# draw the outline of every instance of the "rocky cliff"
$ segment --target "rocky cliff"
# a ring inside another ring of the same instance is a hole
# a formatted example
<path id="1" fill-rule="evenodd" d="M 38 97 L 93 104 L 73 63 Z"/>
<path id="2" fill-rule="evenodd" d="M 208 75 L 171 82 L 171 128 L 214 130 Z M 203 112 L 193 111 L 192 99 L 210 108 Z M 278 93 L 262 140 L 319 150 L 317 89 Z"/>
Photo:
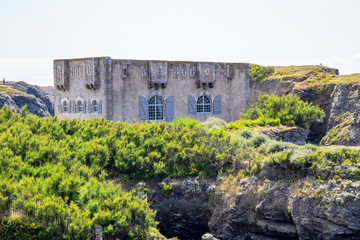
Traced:
<path id="1" fill-rule="evenodd" d="M 251 102 L 254 103 L 261 94 L 272 94 L 276 95 L 289 94 L 297 94 L 302 100 L 311 102 L 319 106 L 325 111 L 326 115 L 323 123 L 311 126 L 309 134 L 308 141 L 325 145 L 329 145 L 333 144 L 354 146 L 360 144 L 359 116 L 360 112 L 359 104 L 360 96 L 359 92 L 360 88 L 360 74 L 344 75 L 337 75 L 339 70 L 322 66 L 292 66 L 288 67 L 271 67 L 274 71 L 269 75 L 262 78 L 257 78 L 250 81 L 250 90 Z"/>
<path id="2" fill-rule="evenodd" d="M 28 84 L 24 82 L 7 82 L 6 85 L 0 85 L 0 107 L 6 105 L 15 111 L 20 112 L 21 108 L 26 105 L 29 112 L 36 115 L 43 117 L 44 116 L 54 115 L 54 111 L 53 104 L 47 96 L 46 94 L 40 87 Z"/>
<path id="3" fill-rule="evenodd" d="M 164 180 L 173 187 L 166 194 L 161 190 L 163 182 L 144 184 L 150 189 L 147 193 L 148 198 L 153 204 L 153 208 L 157 210 L 157 219 L 160 223 L 158 227 L 161 233 L 168 238 L 176 237 L 182 240 L 193 240 L 208 239 L 233 240 L 279 240 L 304 239 L 315 240 L 326 239 L 330 240 L 341 239 L 355 240 L 359 239 L 360 229 L 360 190 L 359 181 L 347 181 L 341 182 L 333 180 L 326 181 L 306 179 L 296 181 L 261 179 L 254 177 L 243 178 L 231 185 L 224 184 L 225 179 L 221 177 L 216 180 L 212 179 L 204 179 L 190 178 L 179 180 Z M 213 236 L 209 234 L 203 235 L 210 232 Z"/>
<path id="4" fill-rule="evenodd" d="M 360 144 L 360 74 L 340 77 L 337 70 L 322 66 L 277 67 L 271 75 L 251 82 L 251 101 L 255 102 L 260 94 L 296 94 L 303 100 L 311 102 L 321 107 L 326 114 L 324 122 L 312 125 L 309 130 L 296 127 L 265 127 L 256 129 L 272 139 L 297 143 L 292 150 L 284 149 L 287 143 L 273 143 L 260 147 L 255 151 L 246 153 L 241 160 L 243 169 L 234 175 L 221 174 L 215 179 L 190 178 L 186 179 L 167 179 L 162 182 L 149 184 L 148 196 L 157 212 L 160 231 L 167 237 L 177 237 L 182 240 L 286 240 L 298 239 L 318 240 L 322 239 L 333 240 L 342 239 L 351 240 L 360 239 L 360 160 L 358 155 L 359 147 L 350 147 L 346 149 L 337 146 L 319 147 L 312 145 L 298 146 L 310 141 L 324 145 L 340 144 L 353 146 Z M 164 183 L 173 186 L 165 193 L 162 187 Z M 241 145 L 246 150 L 248 142 Z"/>
<path id="5" fill-rule="evenodd" d="M 215 202 L 213 214 L 209 225 L 212 233 L 220 239 L 244 240 L 247 239 L 303 239 L 359 239 L 360 229 L 360 204 L 357 202 L 360 197 L 358 182 L 352 183 L 350 188 L 344 187 L 340 184 L 335 183 L 332 185 L 325 182 L 311 181 L 302 180 L 297 182 L 248 179 L 242 179 L 238 194 L 229 195 L 225 195 L 219 191 L 215 194 Z"/>

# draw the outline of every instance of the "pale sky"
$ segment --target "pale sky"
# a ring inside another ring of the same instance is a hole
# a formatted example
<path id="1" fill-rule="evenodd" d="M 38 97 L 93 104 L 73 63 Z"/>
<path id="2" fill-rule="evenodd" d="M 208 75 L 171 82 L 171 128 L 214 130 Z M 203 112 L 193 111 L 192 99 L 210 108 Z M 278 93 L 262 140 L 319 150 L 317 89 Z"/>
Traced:
<path id="1" fill-rule="evenodd" d="M 216 0 L 130 0 L 62 0 L 58 1 L 48 0 L 0 0 L 0 80 L 5 77 L 8 81 L 22 81 L 39 85 L 53 85 L 53 74 L 52 59 L 108 56 L 117 59 L 203 60 L 208 61 L 246 62 L 264 65 L 304 65 L 321 64 L 331 67 L 339 68 L 341 74 L 360 72 L 360 0 Z"/>

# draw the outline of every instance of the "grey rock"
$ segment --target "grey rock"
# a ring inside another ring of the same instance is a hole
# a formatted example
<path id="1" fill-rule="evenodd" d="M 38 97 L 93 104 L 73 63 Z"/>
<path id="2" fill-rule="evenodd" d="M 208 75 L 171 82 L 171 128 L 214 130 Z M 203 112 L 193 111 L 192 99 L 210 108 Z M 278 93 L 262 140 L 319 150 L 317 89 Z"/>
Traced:
<path id="1" fill-rule="evenodd" d="M 49 114 L 53 116 L 55 112 L 54 111 L 54 105 L 50 100 L 46 93 L 38 86 L 29 84 L 22 81 L 18 81 L 20 82 L 9 82 L 6 84 L 22 92 L 32 95 L 38 99 L 38 101 L 43 103 L 46 107 Z"/>
<path id="2" fill-rule="evenodd" d="M 207 233 L 203 235 L 201 239 L 204 240 L 219 240 L 219 239 L 214 237 L 212 234 Z"/>
<path id="3" fill-rule="evenodd" d="M 293 143 L 299 145 L 305 145 L 308 137 L 309 131 L 305 129 L 299 127 L 295 127 L 293 128 L 287 128 L 283 129 L 277 128 L 272 128 L 263 130 L 262 133 L 266 135 L 272 139 L 280 141 Z"/>
<path id="4" fill-rule="evenodd" d="M 41 88 L 28 84 L 24 82 L 8 82 L 7 85 L 24 93 L 25 94 L 16 93 L 8 94 L 4 93 L 0 93 L 0 105 L 1 109 L 5 105 L 9 107 L 14 111 L 19 113 L 22 107 L 26 105 L 27 107 L 27 111 L 32 114 L 42 117 L 52 115 L 54 115 L 54 110 L 52 104 L 49 99 Z"/>

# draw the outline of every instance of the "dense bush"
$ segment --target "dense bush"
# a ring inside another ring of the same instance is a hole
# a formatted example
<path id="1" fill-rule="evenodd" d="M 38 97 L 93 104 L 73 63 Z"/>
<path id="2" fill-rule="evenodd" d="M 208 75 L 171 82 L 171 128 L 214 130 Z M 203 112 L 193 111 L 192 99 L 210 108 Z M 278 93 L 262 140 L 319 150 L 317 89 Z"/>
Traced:
<path id="1" fill-rule="evenodd" d="M 259 65 L 250 64 L 249 72 L 250 76 L 250 81 L 259 81 L 264 79 L 274 73 L 274 69 L 269 67 L 263 67 Z"/>
<path id="2" fill-rule="evenodd" d="M 4 219 L 0 220 L 0 235 L 2 240 L 36 240 L 40 239 L 39 234 L 41 229 L 39 225 L 35 223 L 30 223 L 21 219 L 14 219 L 13 221 L 9 221 Z"/>
<path id="3" fill-rule="evenodd" d="M 179 117 L 174 119 L 168 124 L 175 126 L 180 126 L 194 128 L 200 128 L 202 125 L 199 120 L 191 118 L 189 118 Z"/>
<path id="4" fill-rule="evenodd" d="M 209 117 L 206 121 L 202 123 L 202 128 L 206 130 L 219 128 L 226 125 L 226 123 L 223 119 L 214 117 Z"/>
<path id="5" fill-rule="evenodd" d="M 247 128 L 244 128 L 238 131 L 238 135 L 246 139 L 250 139 L 252 136 L 253 135 L 251 131 Z"/>
<path id="6" fill-rule="evenodd" d="M 155 228 L 154 214 L 146 200 L 140 199 L 133 191 L 124 192 L 119 184 L 112 183 L 111 179 L 118 178 L 134 181 L 150 178 L 197 176 L 216 176 L 217 172 L 230 166 L 236 153 L 236 148 L 229 135 L 221 129 L 217 129 L 211 134 L 200 128 L 197 120 L 184 119 L 171 124 L 158 122 L 130 124 L 122 122 L 112 122 L 95 118 L 87 120 L 74 119 L 59 120 L 55 117 L 41 118 L 27 114 L 25 110 L 20 114 L 15 114 L 5 106 L 0 112 L 0 219 L 12 223 L 11 210 L 15 209 L 21 213 L 20 218 L 30 223 L 40 224 L 37 236 L 41 239 L 85 239 L 89 237 L 88 230 L 98 224 L 105 226 L 104 235 L 118 234 L 121 239 L 145 239 L 150 228 Z"/>
<path id="7" fill-rule="evenodd" d="M 291 95 L 283 95 L 280 97 L 272 95 L 263 95 L 259 97 L 257 104 L 252 104 L 248 110 L 244 110 L 241 114 L 241 118 L 249 120 L 253 120 L 265 118 L 266 119 L 279 119 L 281 124 L 291 126 L 295 125 L 298 126 L 308 128 L 312 122 L 317 121 L 322 121 L 325 115 L 323 110 L 322 110 L 317 106 L 312 105 L 312 103 L 305 102 L 299 99 L 299 97 Z"/>
<path id="8" fill-rule="evenodd" d="M 258 136 L 253 136 L 255 137 L 251 138 L 251 141 L 255 147 L 258 147 L 268 141 L 268 138 L 266 136 L 262 135 L 256 135 Z"/>

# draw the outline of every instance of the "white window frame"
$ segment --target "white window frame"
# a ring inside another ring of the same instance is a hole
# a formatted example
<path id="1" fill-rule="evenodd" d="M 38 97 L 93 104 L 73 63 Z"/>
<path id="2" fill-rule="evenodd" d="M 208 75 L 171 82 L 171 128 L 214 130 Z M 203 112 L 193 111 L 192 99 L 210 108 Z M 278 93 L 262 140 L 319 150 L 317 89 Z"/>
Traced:
<path id="1" fill-rule="evenodd" d="M 165 102 L 163 98 L 161 96 L 155 95 L 156 96 L 152 96 L 148 101 L 148 119 L 151 121 L 162 121 L 164 120 L 165 112 Z M 154 102 L 151 101 L 154 99 Z"/>
<path id="2" fill-rule="evenodd" d="M 198 97 L 196 104 L 196 113 L 201 114 L 210 114 L 212 112 L 211 109 L 211 98 L 209 96 L 205 95 L 200 95 L 202 96 Z"/>

